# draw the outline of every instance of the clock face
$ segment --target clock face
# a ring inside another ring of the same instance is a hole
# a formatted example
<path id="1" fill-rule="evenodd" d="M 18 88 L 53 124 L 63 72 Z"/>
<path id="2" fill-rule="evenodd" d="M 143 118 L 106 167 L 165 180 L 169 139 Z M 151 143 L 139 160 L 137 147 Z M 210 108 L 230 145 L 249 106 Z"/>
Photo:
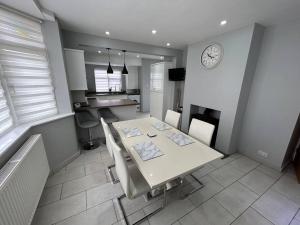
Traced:
<path id="1" fill-rule="evenodd" d="M 221 61 L 223 52 L 222 51 L 222 46 L 218 44 L 212 44 L 207 47 L 206 47 L 201 56 L 201 62 L 204 67 L 208 69 L 211 69 L 217 66 L 219 63 Z"/>

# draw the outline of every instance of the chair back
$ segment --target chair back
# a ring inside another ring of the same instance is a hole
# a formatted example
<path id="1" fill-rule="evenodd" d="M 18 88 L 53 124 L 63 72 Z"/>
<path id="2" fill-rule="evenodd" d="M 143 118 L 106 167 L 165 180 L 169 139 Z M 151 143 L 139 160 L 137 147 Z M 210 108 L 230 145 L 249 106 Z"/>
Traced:
<path id="1" fill-rule="evenodd" d="M 181 114 L 177 112 L 171 110 L 167 110 L 167 112 L 165 118 L 165 122 L 177 129 L 179 124 Z"/>
<path id="2" fill-rule="evenodd" d="M 193 118 L 189 129 L 189 135 L 194 138 L 207 145 L 208 146 L 210 146 L 211 141 L 215 126 L 209 123 Z"/>
<path id="3" fill-rule="evenodd" d="M 112 149 L 111 145 L 109 141 L 109 135 L 111 135 L 111 133 L 110 129 L 108 125 L 104 120 L 102 117 L 100 118 L 101 122 L 104 132 L 106 141 L 106 145 L 109 153 L 112 158 L 114 158 L 113 150 Z"/>
<path id="4" fill-rule="evenodd" d="M 123 190 L 127 197 L 131 196 L 130 195 L 130 177 L 126 161 L 124 157 L 121 149 L 116 143 L 112 135 L 110 133 L 109 136 L 109 141 L 111 145 L 115 159 L 115 166 L 117 175 L 120 181 L 121 186 Z"/>

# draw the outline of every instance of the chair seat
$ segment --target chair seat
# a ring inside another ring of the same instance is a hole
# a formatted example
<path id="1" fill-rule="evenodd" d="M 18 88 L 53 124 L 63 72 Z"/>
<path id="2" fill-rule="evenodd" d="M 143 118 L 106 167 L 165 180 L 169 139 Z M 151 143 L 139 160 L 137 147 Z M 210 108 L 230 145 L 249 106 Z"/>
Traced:
<path id="1" fill-rule="evenodd" d="M 126 197 L 130 198 L 128 199 L 132 199 L 144 194 L 151 191 L 151 189 L 150 187 L 138 169 L 135 164 L 128 164 L 128 168 L 131 179 L 130 180 L 131 191 L 131 195 Z"/>
<path id="2" fill-rule="evenodd" d="M 108 108 L 102 108 L 98 110 L 99 117 L 102 117 L 106 123 L 111 124 L 111 123 L 119 121 L 118 117 L 114 115 L 110 109 Z"/>
<path id="3" fill-rule="evenodd" d="M 82 122 L 82 121 L 79 123 L 78 124 L 80 127 L 85 129 L 94 127 L 98 125 L 99 123 L 99 121 L 94 120 L 96 121 L 86 121 Z"/>

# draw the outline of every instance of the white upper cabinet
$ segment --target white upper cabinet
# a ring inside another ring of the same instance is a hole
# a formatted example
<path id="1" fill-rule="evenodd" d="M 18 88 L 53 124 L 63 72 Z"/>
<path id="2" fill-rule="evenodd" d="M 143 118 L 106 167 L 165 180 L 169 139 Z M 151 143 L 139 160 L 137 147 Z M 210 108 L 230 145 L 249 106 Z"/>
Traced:
<path id="1" fill-rule="evenodd" d="M 66 68 L 68 76 L 69 89 L 72 90 L 87 90 L 87 83 L 85 65 L 84 55 L 84 51 L 80 50 L 70 49 L 64 49 L 65 54 Z"/>

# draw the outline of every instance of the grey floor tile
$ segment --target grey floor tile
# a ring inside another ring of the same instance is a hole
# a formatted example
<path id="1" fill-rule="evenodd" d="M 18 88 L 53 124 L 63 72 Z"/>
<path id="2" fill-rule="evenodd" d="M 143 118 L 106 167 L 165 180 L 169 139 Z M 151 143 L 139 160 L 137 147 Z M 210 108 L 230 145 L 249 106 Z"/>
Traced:
<path id="1" fill-rule="evenodd" d="M 250 207 L 237 219 L 231 224 L 234 225 L 273 225 L 271 222 L 266 219 L 261 215 L 253 209 Z"/>
<path id="2" fill-rule="evenodd" d="M 179 220 L 182 225 L 197 225 L 201 223 L 203 225 L 228 225 L 232 223 L 233 220 L 234 222 L 235 217 L 234 217 L 214 199 L 210 199 L 210 200 L 206 202 L 202 205 L 183 217 L 183 218 Z"/>
<path id="3" fill-rule="evenodd" d="M 136 223 L 138 221 L 144 217 L 145 217 L 146 214 L 145 214 L 143 210 L 140 210 L 136 212 L 127 217 L 127 218 L 129 225 Z M 149 223 L 148 219 L 146 219 L 142 222 L 138 224 L 140 225 L 149 225 Z"/>
<path id="4" fill-rule="evenodd" d="M 37 209 L 36 212 L 32 225 L 50 225 L 56 223 L 86 210 L 86 197 L 85 193 L 81 193 L 77 195 L 75 195 L 70 197 L 44 206 Z"/>
<path id="5" fill-rule="evenodd" d="M 107 183 L 106 178 L 105 172 L 103 171 L 95 173 L 83 177 L 81 178 L 70 181 L 63 184 L 62 193 L 62 198 L 65 198 L 74 194 L 87 190 L 100 185 L 103 184 Z"/>
<path id="6" fill-rule="evenodd" d="M 291 221 L 293 222 L 290 223 L 290 225 L 300 225 L 300 220 L 295 219 Z"/>
<path id="7" fill-rule="evenodd" d="M 172 225 L 183 225 L 178 221 L 174 222 L 176 223 L 172 223 Z"/>
<path id="8" fill-rule="evenodd" d="M 281 172 L 273 169 L 264 165 L 259 165 L 256 169 L 265 174 L 271 177 L 276 179 L 280 177 L 282 174 Z"/>
<path id="9" fill-rule="evenodd" d="M 204 185 L 204 187 L 196 192 L 192 194 L 189 196 L 188 197 L 190 200 L 196 207 L 203 203 L 203 202 L 207 200 L 223 189 L 223 187 L 209 176 L 206 176 L 202 178 L 201 181 Z"/>
<path id="10" fill-rule="evenodd" d="M 300 210 L 299 208 L 297 215 L 294 217 L 299 220 L 300 220 Z"/>
<path id="11" fill-rule="evenodd" d="M 225 187 L 228 186 L 233 183 L 239 179 L 243 176 L 243 172 L 242 172 L 238 169 L 235 167 L 231 165 L 226 165 L 216 170 L 209 174 L 209 176 L 210 176 L 214 179 L 220 184 Z"/>
<path id="12" fill-rule="evenodd" d="M 271 189 L 275 190 L 288 198 L 296 203 L 300 208 L 300 185 L 297 181 L 296 177 L 290 176 L 286 174 L 280 178 Z"/>
<path id="13" fill-rule="evenodd" d="M 259 163 L 255 161 L 250 159 L 250 158 L 243 156 L 231 162 L 230 165 L 231 165 L 238 169 L 238 170 L 243 172 L 244 174 L 247 173 L 255 168 L 259 165 Z"/>
<path id="14" fill-rule="evenodd" d="M 60 184 L 50 187 L 44 189 L 41 197 L 39 202 L 39 206 L 42 206 L 56 201 L 60 200 L 61 192 L 62 188 L 62 184 Z"/>
<path id="15" fill-rule="evenodd" d="M 77 166 L 79 167 L 74 167 L 70 169 L 64 170 L 58 173 L 56 173 L 48 178 L 46 185 L 46 187 L 55 186 L 53 185 L 61 184 L 68 181 L 79 178 L 85 176 L 85 173 L 84 166 Z"/>
<path id="16" fill-rule="evenodd" d="M 92 162 L 90 163 L 85 165 L 85 169 L 86 175 L 87 175 L 97 172 L 103 171 L 107 169 L 107 167 L 104 163 L 100 162 Z"/>
<path id="17" fill-rule="evenodd" d="M 193 175 L 197 177 L 199 179 L 200 179 L 204 176 L 213 171 L 216 169 L 215 167 L 209 164 L 204 165 L 202 168 L 201 168 L 194 172 Z"/>
<path id="18" fill-rule="evenodd" d="M 130 215 L 135 212 L 140 210 L 158 200 L 158 198 L 154 198 L 148 201 L 145 200 L 144 196 L 140 196 L 139 198 L 133 199 L 123 198 L 121 201 L 126 215 Z"/>
<path id="19" fill-rule="evenodd" d="M 248 188 L 256 193 L 260 195 L 264 193 L 276 180 L 276 179 L 269 176 L 263 173 L 258 170 L 253 170 L 248 174 L 240 179 L 239 182 L 240 182 Z"/>
<path id="20" fill-rule="evenodd" d="M 222 191 L 214 197 L 217 201 L 233 215 L 237 217 L 243 213 L 258 197 L 258 195 L 248 189 L 238 182 L 236 182 Z"/>
<path id="21" fill-rule="evenodd" d="M 271 190 L 270 190 L 265 193 L 265 194 L 261 196 L 262 197 L 251 206 L 266 218 L 276 225 L 285 225 L 289 224 L 297 212 L 299 206 L 281 194 L 275 191 Z"/>
<path id="22" fill-rule="evenodd" d="M 193 205 L 188 199 L 183 199 L 185 200 L 175 200 L 171 202 L 168 202 L 166 207 L 161 211 L 149 218 L 149 221 L 151 225 L 166 225 L 171 224 L 175 222 L 180 218 L 191 211 L 195 208 Z M 161 201 L 156 201 L 156 202 L 144 208 L 144 213 L 148 214 L 152 212 L 161 206 Z"/>
<path id="23" fill-rule="evenodd" d="M 112 201 L 107 201 L 95 207 L 89 209 L 77 215 L 71 217 L 67 219 L 56 224 L 57 225 L 100 225 L 98 224 L 105 225 L 109 225 L 113 224 L 118 221 L 117 220 L 114 210 L 113 204 Z"/>
<path id="24" fill-rule="evenodd" d="M 114 198 L 117 197 L 123 193 L 123 192 L 119 183 L 117 184 L 106 183 L 98 187 L 87 190 L 87 207 L 89 208 L 99 204 L 106 201 Z"/>
<path id="25" fill-rule="evenodd" d="M 101 160 L 101 158 L 100 151 L 96 149 L 97 150 L 87 151 L 89 152 L 85 153 L 85 157 L 84 162 L 86 164 L 93 162 L 100 162 Z"/>
<path id="26" fill-rule="evenodd" d="M 209 163 L 214 167 L 217 168 L 219 168 L 233 161 L 234 159 L 235 158 L 228 157 L 221 159 L 217 159 Z"/>
<path id="27" fill-rule="evenodd" d="M 69 169 L 75 168 L 79 166 L 84 166 L 85 160 L 85 154 L 80 154 L 79 156 L 66 166 L 67 171 Z"/>

